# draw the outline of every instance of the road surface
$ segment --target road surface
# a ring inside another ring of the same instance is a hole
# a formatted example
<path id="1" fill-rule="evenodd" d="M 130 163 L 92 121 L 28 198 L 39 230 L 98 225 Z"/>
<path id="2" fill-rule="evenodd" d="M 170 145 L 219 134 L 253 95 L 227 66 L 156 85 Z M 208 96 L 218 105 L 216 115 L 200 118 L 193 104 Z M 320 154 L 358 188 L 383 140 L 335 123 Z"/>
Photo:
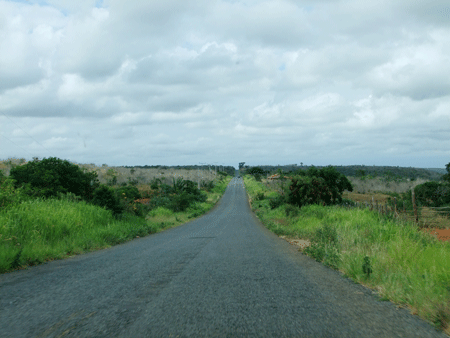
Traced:
<path id="1" fill-rule="evenodd" d="M 382 302 L 369 290 L 343 277 L 340 273 L 325 267 L 299 252 L 293 247 L 264 228 L 250 211 L 242 179 L 234 178 L 220 202 L 210 213 L 185 225 L 108 249 L 42 265 L 21 271 L 0 275 L 0 337 L 253 337 L 447 337 L 419 318 L 388 302 Z"/>

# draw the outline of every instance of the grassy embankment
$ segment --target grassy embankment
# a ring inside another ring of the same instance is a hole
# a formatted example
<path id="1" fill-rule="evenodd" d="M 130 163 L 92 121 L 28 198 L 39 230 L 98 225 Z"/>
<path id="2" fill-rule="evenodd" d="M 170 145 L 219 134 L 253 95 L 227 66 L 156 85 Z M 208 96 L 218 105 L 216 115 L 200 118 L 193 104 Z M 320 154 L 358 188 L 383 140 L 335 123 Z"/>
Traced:
<path id="1" fill-rule="evenodd" d="M 276 192 L 272 191 L 253 178 L 246 176 L 244 180 L 251 202 L 252 208 L 265 226 L 278 235 L 296 239 L 308 239 L 313 244 L 303 252 L 331 267 L 340 271 L 346 276 L 357 282 L 377 291 L 382 300 L 389 300 L 398 305 L 409 308 L 412 313 L 418 315 L 450 335 L 450 242 L 440 242 L 430 235 L 418 230 L 414 224 L 390 218 L 368 210 L 342 208 L 337 206 L 305 206 L 300 209 L 292 206 L 284 205 L 270 210 L 269 198 L 277 196 Z"/>
<path id="2" fill-rule="evenodd" d="M 144 217 L 140 217 L 127 213 L 119 218 L 114 217 L 110 211 L 66 196 L 59 199 L 30 199 L 23 201 L 18 201 L 0 212 L 0 273 L 9 271 L 47 261 L 104 248 L 136 238 L 161 231 L 187 222 L 209 211 L 217 202 L 223 194 L 232 177 L 228 176 L 221 181 L 217 181 L 215 186 L 207 195 L 207 200 L 202 203 L 197 202 L 183 212 L 174 212 L 168 209 L 161 207 L 152 210 Z"/>

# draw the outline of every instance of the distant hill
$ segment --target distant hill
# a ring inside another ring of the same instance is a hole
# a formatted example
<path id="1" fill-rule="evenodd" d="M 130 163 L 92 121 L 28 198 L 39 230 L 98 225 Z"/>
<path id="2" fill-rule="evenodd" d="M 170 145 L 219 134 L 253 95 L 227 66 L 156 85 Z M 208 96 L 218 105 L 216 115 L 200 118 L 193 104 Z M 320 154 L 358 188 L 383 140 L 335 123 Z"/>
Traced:
<path id="1" fill-rule="evenodd" d="M 427 168 L 427 170 L 436 172 L 440 174 L 441 175 L 443 175 L 447 173 L 446 169 L 444 168 Z"/>
<path id="2" fill-rule="evenodd" d="M 367 176 L 369 175 L 373 177 L 388 177 L 392 179 L 406 179 L 415 180 L 419 178 L 427 180 L 441 180 L 442 175 L 446 173 L 446 169 L 430 168 L 421 168 L 385 166 L 375 166 L 353 165 L 348 166 L 334 166 L 336 170 L 346 176 L 355 177 Z M 299 170 L 306 170 L 312 166 L 301 166 L 293 165 L 279 166 L 259 165 L 263 170 L 270 174 L 274 173 L 279 169 L 283 170 L 283 172 L 291 172 Z M 321 168 L 325 166 L 316 166 L 316 168 Z M 245 166 L 244 169 L 249 168 L 249 166 Z"/>

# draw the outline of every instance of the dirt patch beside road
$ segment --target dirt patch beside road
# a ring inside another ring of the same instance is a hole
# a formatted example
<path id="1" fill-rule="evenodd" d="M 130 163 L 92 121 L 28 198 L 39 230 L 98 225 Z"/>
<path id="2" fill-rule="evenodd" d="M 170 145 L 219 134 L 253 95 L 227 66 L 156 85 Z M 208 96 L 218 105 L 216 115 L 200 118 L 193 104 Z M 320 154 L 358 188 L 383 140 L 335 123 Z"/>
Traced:
<path id="1" fill-rule="evenodd" d="M 299 239 L 289 238 L 285 236 L 280 236 L 278 237 L 282 238 L 291 244 L 297 246 L 302 252 L 306 247 L 310 246 L 311 242 L 309 240 L 305 239 Z"/>

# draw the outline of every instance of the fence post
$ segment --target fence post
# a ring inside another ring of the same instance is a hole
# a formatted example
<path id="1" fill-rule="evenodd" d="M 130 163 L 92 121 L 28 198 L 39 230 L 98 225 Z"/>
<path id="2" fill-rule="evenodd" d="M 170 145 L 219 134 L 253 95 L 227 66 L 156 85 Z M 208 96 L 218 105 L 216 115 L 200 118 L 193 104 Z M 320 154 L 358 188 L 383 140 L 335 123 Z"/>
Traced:
<path id="1" fill-rule="evenodd" d="M 396 217 L 398 216 L 397 209 L 397 200 L 395 196 L 394 199 L 394 216 Z"/>
<path id="2" fill-rule="evenodd" d="M 416 224 L 418 224 L 418 212 L 416 203 L 415 198 L 415 193 L 413 188 L 412 191 L 412 201 L 414 213 L 415 219 Z"/>

